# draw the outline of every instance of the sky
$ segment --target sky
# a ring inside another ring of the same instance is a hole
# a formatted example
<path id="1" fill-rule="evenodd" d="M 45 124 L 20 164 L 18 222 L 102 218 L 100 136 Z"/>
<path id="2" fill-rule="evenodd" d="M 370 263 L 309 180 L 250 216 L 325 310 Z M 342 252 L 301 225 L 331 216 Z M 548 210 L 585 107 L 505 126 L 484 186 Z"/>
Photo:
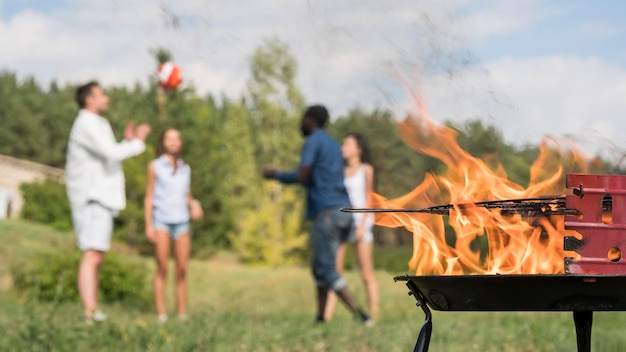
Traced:
<path id="1" fill-rule="evenodd" d="M 184 84 L 194 86 L 198 93 L 239 97 L 245 94 L 249 73 L 249 60 L 255 49 L 272 37 L 287 44 L 298 65 L 297 83 L 309 103 L 325 103 L 333 116 L 339 116 L 356 107 L 389 109 L 400 120 L 416 107 L 407 91 L 407 87 L 421 94 L 432 118 L 438 122 L 451 121 L 458 124 L 474 119 L 480 119 L 501 131 L 506 141 L 516 145 L 535 144 L 546 138 L 574 140 L 589 152 L 618 161 L 626 152 L 626 49 L 624 45 L 626 2 L 618 0 L 591 1 L 581 0 L 342 0 L 244 0 L 230 1 L 208 0 L 0 0 L 0 69 L 16 73 L 21 80 L 33 76 L 45 87 L 52 81 L 74 84 L 96 79 L 104 85 L 124 85 L 147 84 L 156 70 L 156 62 L 150 51 L 158 46 L 168 48 L 183 71 Z"/>

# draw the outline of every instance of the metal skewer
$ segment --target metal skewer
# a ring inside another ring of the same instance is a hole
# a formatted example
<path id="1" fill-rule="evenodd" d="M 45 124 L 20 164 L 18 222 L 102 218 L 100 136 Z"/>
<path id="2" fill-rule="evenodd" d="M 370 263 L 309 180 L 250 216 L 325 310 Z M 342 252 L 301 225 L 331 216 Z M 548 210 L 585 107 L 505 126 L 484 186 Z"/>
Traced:
<path id="1" fill-rule="evenodd" d="M 549 215 L 580 215 L 580 211 L 573 209 L 566 209 L 565 196 L 547 196 L 542 197 L 515 199 L 488 201 L 472 203 L 449 204 L 420 208 L 410 208 L 406 209 L 396 208 L 342 208 L 341 211 L 352 213 L 425 213 L 443 215 L 449 215 L 450 210 L 457 208 L 462 210 L 472 207 L 480 207 L 490 209 L 499 209 L 505 214 Z"/>

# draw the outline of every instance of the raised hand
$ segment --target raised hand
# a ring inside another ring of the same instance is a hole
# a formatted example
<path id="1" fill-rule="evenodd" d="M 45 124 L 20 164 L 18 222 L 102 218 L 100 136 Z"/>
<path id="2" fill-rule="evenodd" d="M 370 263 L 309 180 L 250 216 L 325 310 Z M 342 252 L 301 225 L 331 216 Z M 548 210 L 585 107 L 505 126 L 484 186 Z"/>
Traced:
<path id="1" fill-rule="evenodd" d="M 124 130 L 124 138 L 129 141 L 135 138 L 136 136 L 135 129 L 135 125 L 134 121 L 131 121 L 127 123 Z"/>
<path id="2" fill-rule="evenodd" d="M 135 133 L 135 137 L 145 142 L 146 139 L 151 130 L 151 126 L 146 123 L 143 123 L 136 128 Z"/>

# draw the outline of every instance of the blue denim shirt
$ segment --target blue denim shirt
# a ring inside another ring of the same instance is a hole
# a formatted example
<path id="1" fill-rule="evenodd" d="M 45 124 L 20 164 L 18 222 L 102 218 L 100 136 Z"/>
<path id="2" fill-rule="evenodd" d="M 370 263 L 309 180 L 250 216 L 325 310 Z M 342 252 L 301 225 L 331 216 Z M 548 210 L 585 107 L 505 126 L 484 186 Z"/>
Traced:
<path id="1" fill-rule="evenodd" d="M 306 215 L 307 219 L 311 219 L 316 215 L 318 211 L 325 208 L 349 206 L 350 202 L 344 183 L 344 162 L 341 149 L 338 143 L 334 140 L 322 129 L 319 128 L 306 138 L 301 153 L 301 160 L 297 168 L 291 172 L 280 172 L 275 175 L 276 179 L 284 183 L 294 183 L 298 182 L 297 177 L 300 167 L 307 166 L 311 168 L 311 174 L 309 180 L 304 185 L 307 189 L 307 211 Z"/>

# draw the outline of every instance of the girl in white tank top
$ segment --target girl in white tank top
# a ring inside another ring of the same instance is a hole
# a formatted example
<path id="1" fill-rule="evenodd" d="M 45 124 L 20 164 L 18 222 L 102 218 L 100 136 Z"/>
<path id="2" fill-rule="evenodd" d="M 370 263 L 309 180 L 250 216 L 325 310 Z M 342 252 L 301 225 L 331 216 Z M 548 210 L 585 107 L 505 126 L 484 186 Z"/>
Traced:
<path id="1" fill-rule="evenodd" d="M 372 172 L 370 164 L 361 164 L 360 166 L 354 174 L 350 176 L 345 175 L 344 183 L 348 192 L 351 203 L 351 207 L 356 208 L 363 208 L 368 207 L 368 199 L 369 195 L 367 193 L 368 172 Z M 373 242 L 373 234 L 372 230 L 374 223 L 374 218 L 372 214 L 362 213 L 353 213 L 355 224 L 355 230 L 350 240 L 352 242 L 361 241 L 367 243 Z M 357 230 L 360 231 L 359 235 L 357 239 Z"/>
<path id="2" fill-rule="evenodd" d="M 362 136 L 353 133 L 347 135 L 342 146 L 342 151 L 345 162 L 344 177 L 344 182 L 350 198 L 351 206 L 355 208 L 370 207 L 373 188 L 374 169 L 370 163 L 368 146 Z M 373 252 L 373 235 L 372 228 L 374 224 L 374 214 L 362 213 L 354 213 L 355 224 L 350 241 L 355 244 L 356 255 L 362 278 L 367 292 L 369 307 L 373 319 L 377 319 L 379 297 L 377 281 L 374 272 L 372 252 Z M 340 273 L 343 269 L 346 247 L 344 242 L 337 251 L 337 268 Z M 330 295 L 327 304 L 325 319 L 329 320 L 332 315 L 336 301 L 336 296 Z"/>
<path id="3" fill-rule="evenodd" d="M 174 247 L 176 267 L 176 280 L 175 285 L 177 313 L 180 319 L 186 319 L 187 315 L 186 297 L 187 287 L 186 272 L 191 246 L 191 242 L 189 230 L 189 220 L 196 220 L 201 218 L 203 214 L 200 203 L 193 199 L 189 188 L 191 175 L 189 166 L 183 162 L 180 156 L 182 149 L 182 140 L 180 132 L 176 129 L 170 128 L 162 132 L 158 147 L 159 158 L 149 164 L 145 199 L 144 204 L 146 235 L 149 241 L 155 246 L 156 266 L 153 290 L 156 311 L 159 322 L 165 322 L 167 318 L 165 303 L 165 293 L 166 279 L 171 241 Z"/>

